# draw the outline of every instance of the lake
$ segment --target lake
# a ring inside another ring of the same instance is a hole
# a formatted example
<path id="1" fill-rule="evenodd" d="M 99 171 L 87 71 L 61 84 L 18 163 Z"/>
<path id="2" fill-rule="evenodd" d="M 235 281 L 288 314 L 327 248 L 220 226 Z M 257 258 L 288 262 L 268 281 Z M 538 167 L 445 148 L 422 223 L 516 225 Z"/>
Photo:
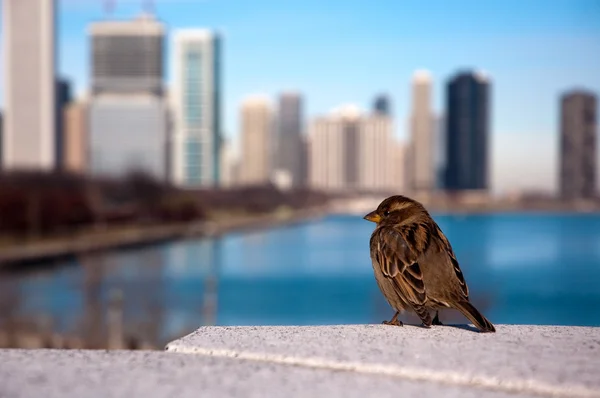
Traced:
<path id="1" fill-rule="evenodd" d="M 109 253 L 66 262 L 55 269 L 2 276 L 4 295 L 10 286 L 13 313 L 29 316 L 45 315 L 53 320 L 55 329 L 71 332 L 81 327 L 82 319 L 94 312 L 102 318 L 111 296 L 121 291 L 126 330 L 154 328 L 157 338 L 162 341 L 190 331 L 202 324 L 233 325 L 289 325 L 379 323 L 393 314 L 377 288 L 370 263 L 368 243 L 374 225 L 357 216 L 336 215 L 297 225 L 252 233 L 232 234 L 216 239 L 198 239 L 168 243 L 146 248 Z M 502 324 L 539 324 L 600 326 L 600 214 L 514 214 L 480 215 L 433 215 L 451 242 L 470 288 L 472 301 L 492 322 Z M 467 322 L 457 313 L 449 311 L 440 318 L 450 322 Z M 403 319 L 417 323 L 416 317 Z"/>

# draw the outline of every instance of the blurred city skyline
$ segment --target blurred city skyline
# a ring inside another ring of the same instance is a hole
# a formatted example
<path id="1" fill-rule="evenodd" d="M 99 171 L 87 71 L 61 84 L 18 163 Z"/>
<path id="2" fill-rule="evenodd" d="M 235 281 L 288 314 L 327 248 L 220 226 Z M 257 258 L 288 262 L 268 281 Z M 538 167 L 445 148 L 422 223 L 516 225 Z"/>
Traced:
<path id="1" fill-rule="evenodd" d="M 557 184 L 559 97 L 564 91 L 579 87 L 600 92 L 600 78 L 595 67 L 600 61 L 600 8 L 594 1 L 518 2 L 514 1 L 481 4 L 473 1 L 454 2 L 452 8 L 442 1 L 415 4 L 384 2 L 377 7 L 332 1 L 325 4 L 312 1 L 279 3 L 273 2 L 156 0 L 153 11 L 172 33 L 175 28 L 204 27 L 217 30 L 224 35 L 224 133 L 227 138 L 235 138 L 239 146 L 239 107 L 244 97 L 253 93 L 266 93 L 275 104 L 277 94 L 288 89 L 298 90 L 305 97 L 307 119 L 324 114 L 341 104 L 354 103 L 368 111 L 376 94 L 385 93 L 390 95 L 397 136 L 405 141 L 409 137 L 410 81 L 413 70 L 424 68 L 430 71 L 433 78 L 432 105 L 436 114 L 444 109 L 445 86 L 451 76 L 463 69 L 479 69 L 488 72 L 493 85 L 491 110 L 491 189 L 497 193 L 512 189 L 554 190 Z M 57 29 L 58 72 L 73 83 L 75 92 L 80 96 L 89 87 L 89 42 L 87 33 L 88 23 L 106 18 L 104 2 L 88 0 L 59 0 Z M 144 2 L 135 0 L 115 0 L 111 18 L 128 19 L 140 13 Z M 165 58 L 166 86 L 172 82 L 171 64 Z M 166 40 L 167 52 L 171 51 L 171 40 Z"/>

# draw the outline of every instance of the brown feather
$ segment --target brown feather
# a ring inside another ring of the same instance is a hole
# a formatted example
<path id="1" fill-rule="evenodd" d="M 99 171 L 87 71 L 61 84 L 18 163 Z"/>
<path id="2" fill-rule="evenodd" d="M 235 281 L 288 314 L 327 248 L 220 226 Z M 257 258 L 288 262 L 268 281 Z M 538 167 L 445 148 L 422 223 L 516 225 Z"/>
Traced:
<path id="1" fill-rule="evenodd" d="M 457 259 L 448 240 L 439 227 L 420 203 L 406 197 L 398 195 L 388 198 L 381 203 L 376 212 L 381 219 L 372 234 L 370 242 L 371 256 L 376 280 L 386 299 L 397 312 L 406 309 L 414 311 L 421 319 L 425 326 L 431 326 L 432 320 L 429 311 L 445 307 L 457 308 L 482 331 L 495 331 L 493 325 L 469 303 L 469 290 Z"/>
<path id="2" fill-rule="evenodd" d="M 419 265 L 416 261 L 417 257 L 416 253 L 410 250 L 410 247 L 400 233 L 392 228 L 383 227 L 378 229 L 374 232 L 372 241 L 378 242 L 374 254 L 384 276 L 394 280 L 393 283 L 399 290 L 398 294 L 402 295 L 404 300 L 408 301 L 409 305 L 423 305 L 426 301 L 426 294 L 421 271 Z"/>
<path id="3" fill-rule="evenodd" d="M 437 224 L 432 220 L 432 222 L 435 228 L 434 231 L 435 235 L 437 236 L 441 243 L 443 252 L 448 255 L 452 264 L 455 273 L 457 277 L 462 289 L 463 297 L 468 300 L 469 294 L 469 290 L 459 265 L 458 261 L 448 240 L 443 233 Z"/>

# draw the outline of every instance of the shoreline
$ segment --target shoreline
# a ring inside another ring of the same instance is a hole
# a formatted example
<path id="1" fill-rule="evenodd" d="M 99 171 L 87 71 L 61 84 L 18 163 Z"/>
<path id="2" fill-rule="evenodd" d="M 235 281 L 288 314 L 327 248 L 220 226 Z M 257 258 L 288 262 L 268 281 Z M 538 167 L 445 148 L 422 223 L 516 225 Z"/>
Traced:
<path id="1" fill-rule="evenodd" d="M 287 209 L 252 215 L 229 216 L 219 222 L 211 219 L 189 223 L 154 225 L 128 225 L 104 230 L 99 228 L 70 236 L 48 237 L 33 241 L 22 240 L 6 244 L 0 243 L 0 271 L 20 271 L 28 269 L 32 266 L 52 266 L 53 262 L 68 259 L 76 256 L 105 251 L 129 249 L 182 239 L 207 238 L 219 237 L 228 233 L 242 233 L 292 225 L 331 215 L 347 215 L 358 216 L 363 214 L 363 210 L 352 210 L 345 208 L 343 212 L 336 206 L 332 204 L 295 210 Z M 560 214 L 587 215 L 600 213 L 600 209 L 592 208 L 578 209 L 566 206 L 525 207 L 521 206 L 447 206 L 436 204 L 429 204 L 428 209 L 432 214 L 461 216 L 491 214 Z"/>
<path id="2" fill-rule="evenodd" d="M 235 218 L 220 222 L 209 220 L 188 223 L 164 225 L 139 225 L 125 226 L 119 229 L 102 230 L 81 234 L 75 237 L 48 238 L 32 242 L 18 242 L 4 246 L 0 246 L 0 270 L 21 271 L 25 270 L 32 266 L 52 265 L 52 262 L 82 255 L 105 251 L 128 249 L 181 239 L 201 238 L 205 237 L 210 238 L 219 237 L 227 233 L 246 232 L 291 225 L 322 217 L 328 214 L 328 206 L 322 206 L 297 210 L 279 211 Z"/>

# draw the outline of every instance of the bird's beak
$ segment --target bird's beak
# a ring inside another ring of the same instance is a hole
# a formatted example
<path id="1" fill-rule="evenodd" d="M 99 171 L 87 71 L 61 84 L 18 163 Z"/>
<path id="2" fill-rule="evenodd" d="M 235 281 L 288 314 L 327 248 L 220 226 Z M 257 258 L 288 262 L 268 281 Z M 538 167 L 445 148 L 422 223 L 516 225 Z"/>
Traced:
<path id="1" fill-rule="evenodd" d="M 379 223 L 381 220 L 381 218 L 379 214 L 377 214 L 376 210 L 371 212 L 362 218 L 364 218 L 364 219 L 375 223 Z"/>

